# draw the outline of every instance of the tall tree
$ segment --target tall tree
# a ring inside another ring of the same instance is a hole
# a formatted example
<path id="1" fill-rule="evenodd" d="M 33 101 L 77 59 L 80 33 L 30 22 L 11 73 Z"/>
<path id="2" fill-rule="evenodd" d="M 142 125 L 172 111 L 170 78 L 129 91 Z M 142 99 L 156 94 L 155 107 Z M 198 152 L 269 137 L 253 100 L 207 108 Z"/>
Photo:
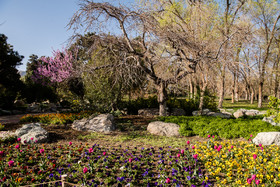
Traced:
<path id="1" fill-rule="evenodd" d="M 258 61 L 259 73 L 258 96 L 258 108 L 262 108 L 263 92 L 265 78 L 265 74 L 271 53 L 271 47 L 273 42 L 276 29 L 279 27 L 280 11 L 279 3 L 275 0 L 251 0 L 249 4 L 248 10 L 250 14 L 252 19 L 256 25 L 255 29 L 256 37 L 259 43 L 258 47 L 260 51 Z"/>
<path id="2" fill-rule="evenodd" d="M 193 4 L 188 2 L 182 1 L 178 2 L 174 1 L 167 1 L 155 0 L 153 1 L 145 1 L 146 9 L 141 8 L 132 10 L 124 6 L 117 7 L 107 3 L 95 3 L 88 1 L 83 1 L 79 11 L 73 17 L 69 24 L 70 28 L 80 29 L 82 24 L 87 29 L 92 29 L 101 34 L 103 33 L 99 29 L 101 24 L 111 23 L 114 20 L 118 26 L 122 36 L 118 37 L 118 42 L 121 47 L 121 53 L 125 55 L 126 59 L 133 59 L 132 65 L 141 68 L 142 70 L 154 84 L 158 92 L 159 110 L 160 115 L 167 115 L 166 103 L 167 99 L 167 87 L 171 84 L 175 84 L 191 73 L 195 73 L 196 67 L 199 62 L 208 58 L 213 58 L 217 57 L 220 50 L 212 50 L 219 48 L 220 45 L 208 45 L 210 38 L 196 35 L 197 27 L 195 24 L 200 20 L 197 17 L 190 22 L 192 11 Z M 211 26 L 205 24 L 206 31 L 212 30 Z M 138 40 L 133 40 L 137 36 Z M 204 17 L 205 21 L 208 18 Z M 123 62 L 127 62 L 125 59 Z"/>
<path id="3" fill-rule="evenodd" d="M 17 69 L 16 70 L 16 66 L 21 65 L 21 62 L 24 57 L 20 55 L 19 55 L 17 51 L 14 51 L 13 46 L 7 43 L 7 38 L 4 34 L 0 34 L 0 106 L 5 107 L 11 107 L 13 102 L 16 97 L 18 92 L 23 88 L 23 84 L 20 80 L 20 76 Z"/>

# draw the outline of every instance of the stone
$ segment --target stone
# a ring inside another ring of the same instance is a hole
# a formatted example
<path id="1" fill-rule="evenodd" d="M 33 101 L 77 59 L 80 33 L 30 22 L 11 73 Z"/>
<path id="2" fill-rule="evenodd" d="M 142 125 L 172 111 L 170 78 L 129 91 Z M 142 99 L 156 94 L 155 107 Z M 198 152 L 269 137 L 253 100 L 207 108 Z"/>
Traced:
<path id="1" fill-rule="evenodd" d="M 201 115 L 208 115 L 209 112 L 212 112 L 208 109 L 203 109 Z M 193 111 L 192 114 L 194 116 L 198 116 L 199 115 L 199 111 Z"/>
<path id="2" fill-rule="evenodd" d="M 149 124 L 147 128 L 148 132 L 150 132 L 152 134 L 162 136 L 169 136 L 167 137 L 175 136 L 179 136 L 179 125 L 178 125 L 174 123 L 167 123 L 159 121 L 155 121 L 150 123 Z"/>
<path id="3" fill-rule="evenodd" d="M 268 111 L 259 111 L 258 115 L 265 115 L 267 112 Z"/>
<path id="4" fill-rule="evenodd" d="M 255 116 L 259 114 L 259 111 L 258 110 L 254 110 L 253 109 L 245 111 L 245 115 L 250 116 Z"/>
<path id="5" fill-rule="evenodd" d="M 49 135 L 47 131 L 41 127 L 40 123 L 30 123 L 32 124 L 27 124 L 23 126 L 23 127 L 16 130 L 15 135 L 19 138 L 21 138 L 21 143 L 25 144 L 25 143 L 29 144 L 30 143 L 38 142 L 39 143 L 43 143 L 48 141 L 48 135 Z M 33 138 L 33 140 L 30 139 Z"/>
<path id="6" fill-rule="evenodd" d="M 183 109 L 177 108 L 173 108 L 171 114 L 169 115 L 174 116 L 185 116 L 186 114 L 185 110 Z"/>
<path id="7" fill-rule="evenodd" d="M 234 117 L 237 118 L 243 117 L 245 115 L 245 111 L 244 111 L 241 109 L 240 109 L 235 112 L 233 114 Z"/>
<path id="8" fill-rule="evenodd" d="M 262 121 L 264 121 L 270 123 L 272 125 L 276 126 L 280 126 L 280 124 L 275 122 L 274 121 L 275 116 L 270 116 L 268 117 L 264 117 Z"/>
<path id="9" fill-rule="evenodd" d="M 256 137 L 252 140 L 254 144 L 259 145 L 259 144 L 266 145 L 270 145 L 274 144 L 276 145 L 280 145 L 280 132 L 261 132 L 259 133 L 258 133 Z"/>
<path id="10" fill-rule="evenodd" d="M 208 113 L 208 116 L 211 116 L 224 118 L 228 119 L 231 118 L 232 114 L 227 112 L 220 112 L 214 113 L 216 112 L 214 112 Z"/>
<path id="11" fill-rule="evenodd" d="M 34 102 L 35 103 L 30 104 L 28 108 L 27 107 L 27 112 L 36 113 L 38 113 L 42 112 L 40 105 Z"/>
<path id="12" fill-rule="evenodd" d="M 86 118 L 79 120 L 75 120 L 72 125 L 72 128 L 75 130 L 79 131 L 98 132 L 102 132 L 107 133 L 115 130 L 114 117 L 112 114 L 101 114 L 95 117 L 94 115 L 93 115 L 88 118 Z"/>
<path id="13" fill-rule="evenodd" d="M 146 108 L 144 109 L 139 109 L 138 111 L 138 115 L 145 116 L 152 116 L 159 115 L 159 109 L 157 108 Z"/>

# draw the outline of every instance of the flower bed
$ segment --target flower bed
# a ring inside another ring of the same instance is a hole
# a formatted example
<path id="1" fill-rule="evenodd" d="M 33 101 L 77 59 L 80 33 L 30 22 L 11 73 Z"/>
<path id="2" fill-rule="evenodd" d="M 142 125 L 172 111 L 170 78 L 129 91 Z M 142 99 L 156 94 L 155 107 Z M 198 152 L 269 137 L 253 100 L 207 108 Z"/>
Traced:
<path id="1" fill-rule="evenodd" d="M 79 120 L 83 118 L 86 118 L 95 113 L 91 111 L 82 111 L 84 112 L 76 113 L 62 113 L 56 114 L 58 113 L 41 114 L 37 114 L 33 115 L 29 114 L 22 117 L 20 120 L 21 123 L 34 122 L 38 122 L 46 124 L 56 124 L 60 125 L 72 123 L 75 120 Z"/>
<path id="2" fill-rule="evenodd" d="M 76 145 L 71 142 L 67 145 L 52 146 L 48 145 L 33 144 L 24 146 L 17 142 L 12 144 L 1 144 L 0 149 L 0 186 L 13 186 L 31 184 L 59 180 L 64 173 L 68 175 L 66 182 L 88 185 L 101 185 L 108 186 L 125 185 L 129 184 L 132 186 L 161 186 L 165 185 L 190 186 L 192 185 L 205 186 L 211 185 L 209 181 L 205 180 L 205 174 L 201 167 L 202 163 L 195 152 L 195 147 L 189 146 L 183 149 L 172 149 L 171 147 L 163 148 L 152 148 L 122 147 L 104 148 L 96 144 L 92 146 L 85 144 Z"/>

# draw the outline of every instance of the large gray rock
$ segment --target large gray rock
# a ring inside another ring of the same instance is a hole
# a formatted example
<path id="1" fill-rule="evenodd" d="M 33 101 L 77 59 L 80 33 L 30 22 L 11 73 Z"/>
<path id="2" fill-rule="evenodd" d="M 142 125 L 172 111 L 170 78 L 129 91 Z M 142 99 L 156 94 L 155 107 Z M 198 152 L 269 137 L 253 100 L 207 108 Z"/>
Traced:
<path id="1" fill-rule="evenodd" d="M 155 121 L 150 123 L 149 124 L 147 128 L 148 132 L 155 135 L 166 136 L 170 137 L 173 136 L 179 136 L 179 125 L 178 125 L 174 123 L 167 123 L 159 121 Z"/>
<path id="2" fill-rule="evenodd" d="M 101 114 L 95 117 L 94 115 L 88 118 L 85 118 L 81 120 L 75 120 L 72 125 L 72 128 L 78 131 L 82 131 L 97 132 L 104 132 L 106 133 L 115 130 L 114 117 L 112 114 Z"/>
<path id="3" fill-rule="evenodd" d="M 15 135 L 19 138 L 21 138 L 21 143 L 25 144 L 26 143 L 35 143 L 33 142 L 43 143 L 48 141 L 48 135 L 49 135 L 47 131 L 41 127 L 40 123 L 30 123 L 32 124 L 27 124 L 23 126 L 23 127 L 16 130 Z M 30 139 L 33 138 L 33 140 Z"/>
<path id="4" fill-rule="evenodd" d="M 256 137 L 251 141 L 257 145 L 261 144 L 264 145 L 270 145 L 274 144 L 276 145 L 280 145 L 280 132 L 260 132 L 262 133 L 258 133 Z"/>

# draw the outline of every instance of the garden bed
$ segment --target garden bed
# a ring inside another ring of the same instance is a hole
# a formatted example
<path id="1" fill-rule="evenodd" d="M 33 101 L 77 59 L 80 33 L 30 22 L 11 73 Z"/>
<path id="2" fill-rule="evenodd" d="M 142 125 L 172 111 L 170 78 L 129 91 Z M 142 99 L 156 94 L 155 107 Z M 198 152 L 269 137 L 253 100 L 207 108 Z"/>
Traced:
<path id="1" fill-rule="evenodd" d="M 117 130 L 109 134 L 91 133 L 83 133 L 70 129 L 68 125 L 47 125 L 43 127 L 50 132 L 52 139 L 49 143 L 41 144 L 21 145 L 15 138 L 9 143 L 1 143 L 0 150 L 0 172 L 1 186 L 14 185 L 38 184 L 44 182 L 60 181 L 63 174 L 67 174 L 66 182 L 80 185 L 84 183 L 88 185 L 109 186 L 123 186 L 127 185 L 136 186 L 158 186 L 162 185 L 169 186 L 189 186 L 193 185 L 200 186 L 206 186 L 212 184 L 212 186 L 237 186 L 249 184 L 259 185 L 276 186 L 280 184 L 280 151 L 278 146 L 269 146 L 255 145 L 247 139 L 241 138 L 229 140 L 215 136 L 203 137 L 196 136 L 188 137 L 169 137 L 153 136 L 146 132 L 148 122 L 156 119 L 137 116 L 125 116 L 116 119 L 117 123 Z M 14 129 L 10 125 L 8 129 Z M 251 138 L 255 135 L 247 135 Z M 196 118 L 197 122 L 201 118 Z M 191 117 L 182 117 L 186 119 Z M 57 182 L 56 185 L 61 185 Z"/>

